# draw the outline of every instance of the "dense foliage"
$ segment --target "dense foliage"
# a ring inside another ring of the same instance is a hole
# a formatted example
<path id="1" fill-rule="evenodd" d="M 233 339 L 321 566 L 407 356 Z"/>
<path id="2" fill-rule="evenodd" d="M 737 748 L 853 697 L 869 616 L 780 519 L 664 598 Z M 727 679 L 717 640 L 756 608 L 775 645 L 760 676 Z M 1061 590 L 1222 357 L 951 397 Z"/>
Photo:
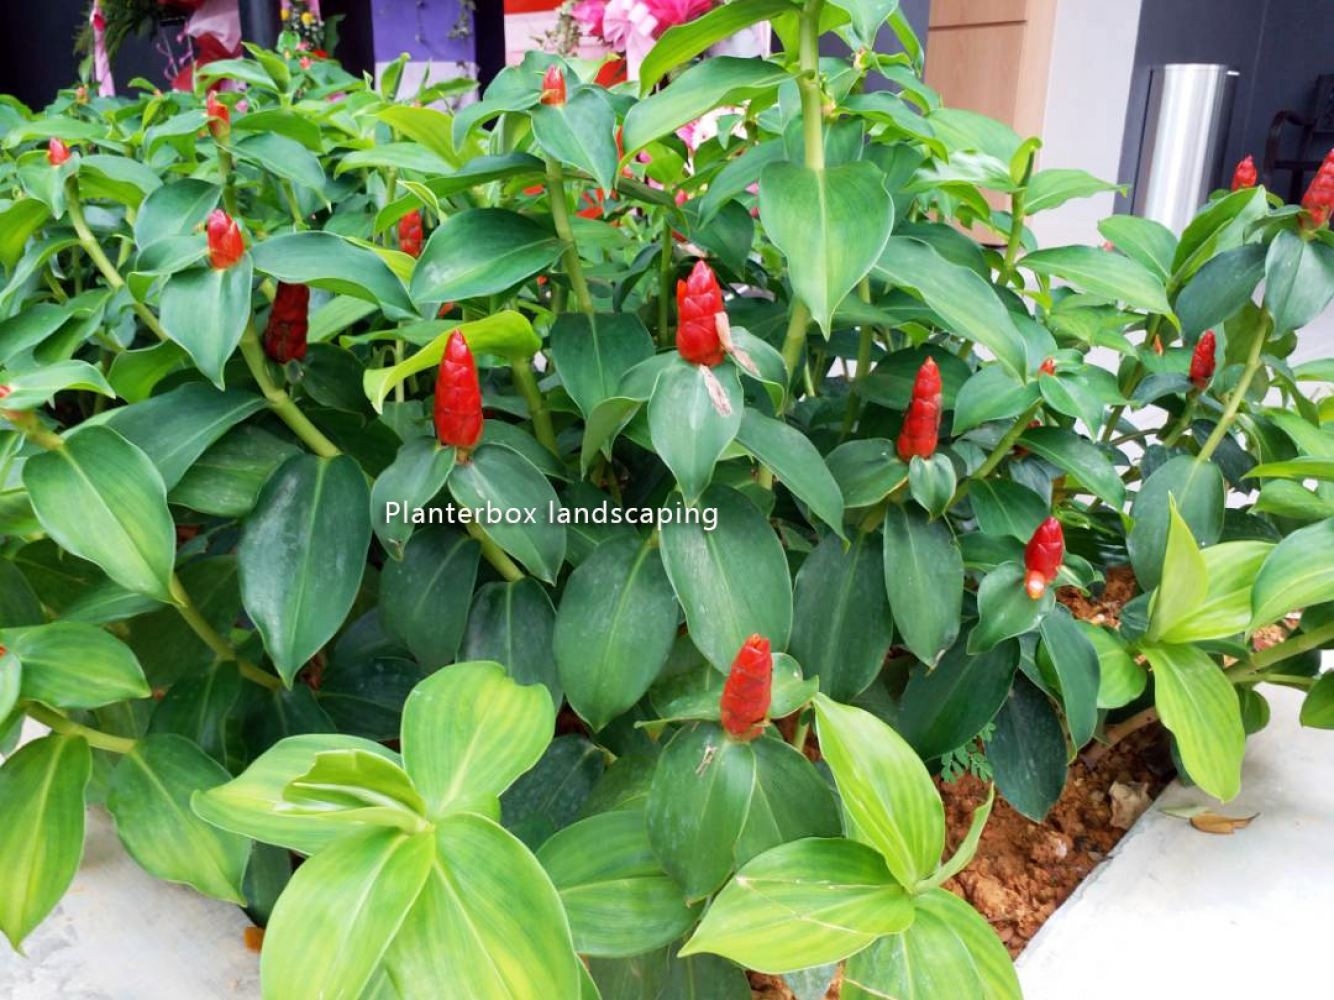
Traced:
<path id="1" fill-rule="evenodd" d="M 1073 752 L 1154 708 L 1171 732 L 1183 772 L 1214 796 L 1236 794 L 1246 733 L 1265 725 L 1262 680 L 1308 690 L 1304 721 L 1334 726 L 1334 680 L 1318 677 L 1318 650 L 1334 643 L 1334 446 L 1328 403 L 1307 393 L 1334 378 L 1334 361 L 1288 366 L 1298 333 L 1334 296 L 1328 183 L 1300 209 L 1246 184 L 1214 197 L 1180 238 L 1144 218 L 1105 219 L 1105 247 L 1034 247 L 1029 217 L 1109 186 L 1079 171 L 1035 168 L 1038 145 L 979 115 L 944 108 L 919 78 L 921 48 L 890 0 L 737 0 L 662 36 L 635 85 L 596 86 L 595 69 L 533 52 L 455 116 L 427 106 L 451 88 L 398 95 L 399 64 L 377 89 L 334 66 L 262 52 L 200 69 L 196 94 L 65 95 L 40 114 L 0 98 L 0 406 L 0 735 L 12 750 L 25 717 L 50 727 L 0 767 L 0 927 L 16 947 L 56 905 L 79 864 L 85 803 L 105 803 L 129 852 L 152 874 L 243 905 L 268 928 L 261 967 L 267 997 L 748 997 L 743 967 L 783 974 L 814 997 L 845 958 L 844 1000 L 886 996 L 1017 997 L 1007 953 L 979 915 L 940 886 L 969 861 L 991 804 L 951 858 L 932 770 L 966 761 L 1028 817 L 1051 808 Z M 1098 590 L 1108 568 L 1129 565 L 1142 592 L 1112 621 L 1078 621 L 1057 598 L 1058 587 Z M 691 61 L 718 37 L 771 18 L 785 56 Z M 1256 653 L 1252 634 L 1302 610 L 1288 637 Z M 867 47 L 887 18 L 905 52 L 886 56 Z M 851 43 L 847 60 L 817 53 L 826 29 Z"/>

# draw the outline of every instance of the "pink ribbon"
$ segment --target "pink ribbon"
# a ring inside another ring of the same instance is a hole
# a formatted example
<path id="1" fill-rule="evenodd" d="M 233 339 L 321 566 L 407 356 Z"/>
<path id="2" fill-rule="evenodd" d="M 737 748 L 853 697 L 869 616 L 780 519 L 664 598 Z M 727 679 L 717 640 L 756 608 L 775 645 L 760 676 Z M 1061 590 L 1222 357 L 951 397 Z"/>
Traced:
<path id="1" fill-rule="evenodd" d="M 106 20 L 99 0 L 95 0 L 89 16 L 93 34 L 94 58 L 94 76 L 98 83 L 100 96 L 110 97 L 115 95 L 115 88 L 106 41 Z"/>

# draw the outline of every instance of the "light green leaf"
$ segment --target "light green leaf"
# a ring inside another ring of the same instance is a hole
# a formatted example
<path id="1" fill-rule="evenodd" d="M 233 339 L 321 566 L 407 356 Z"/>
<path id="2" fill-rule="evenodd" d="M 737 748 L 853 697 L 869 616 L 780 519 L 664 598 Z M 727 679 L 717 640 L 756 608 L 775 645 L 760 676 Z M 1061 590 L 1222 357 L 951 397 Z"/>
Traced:
<path id="1" fill-rule="evenodd" d="M 149 697 L 150 690 L 139 663 L 131 649 L 109 633 L 94 626 L 73 621 L 57 621 L 32 627 L 7 629 L 0 633 L 0 643 L 23 664 L 21 696 L 61 709 L 84 709 L 95 708 L 121 701 Z"/>
<path id="2" fill-rule="evenodd" d="M 81 390 L 99 393 L 104 396 L 115 398 L 115 393 L 99 369 L 82 360 L 66 360 L 14 375 L 7 376 L 0 374 L 8 391 L 3 400 L 6 410 L 25 411 L 42 408 L 51 402 L 57 392 Z"/>
<path id="3" fill-rule="evenodd" d="M 1084 291 L 1112 301 L 1166 316 L 1175 320 L 1166 296 L 1163 279 L 1131 258 L 1092 247 L 1068 246 L 1037 251 L 1024 256 L 1020 264 L 1039 275 L 1063 280 Z"/>
<path id="4" fill-rule="evenodd" d="M 1169 524 L 1163 560 L 1162 580 L 1154 592 L 1150 608 L 1150 620 L 1147 636 L 1150 641 L 1157 641 L 1169 630 L 1196 611 L 1204 600 L 1208 586 L 1207 567 L 1189 527 L 1181 517 L 1174 499 L 1169 495 Z"/>
<path id="5" fill-rule="evenodd" d="M 1250 630 L 1275 622 L 1291 611 L 1334 599 L 1334 519 L 1328 519 L 1295 531 L 1282 540 L 1267 557 L 1254 581 Z"/>
<path id="6" fill-rule="evenodd" d="M 1222 530 L 1225 495 L 1225 487 L 1221 471 L 1215 463 L 1199 463 L 1189 456 L 1174 457 L 1155 470 L 1144 483 L 1131 506 L 1131 513 L 1134 523 L 1127 540 L 1127 547 L 1137 580 L 1143 588 L 1157 587 L 1161 579 L 1169 522 L 1169 499 L 1175 502 L 1176 507 L 1198 544 L 1208 546 L 1217 541 Z"/>
<path id="7" fill-rule="evenodd" d="M 1164 724 L 1175 737 L 1182 761 L 1191 778 L 1206 792 L 1225 801 L 1235 796 L 1240 788 L 1242 758 L 1245 746 L 1245 735 L 1236 690 L 1224 673 L 1204 651 L 1194 646 L 1172 645 L 1150 645 L 1141 649 L 1153 670 L 1156 706 Z"/>
<path id="8" fill-rule="evenodd" d="M 626 116 L 623 129 L 624 155 L 633 155 L 654 140 L 670 133 L 718 106 L 734 104 L 774 91 L 791 76 L 781 67 L 765 60 L 720 56 L 702 61 L 686 70 L 666 88 L 634 105 Z"/>
<path id="9" fill-rule="evenodd" d="M 1245 540 L 1214 545 L 1202 551 L 1202 575 L 1207 581 L 1206 593 L 1198 607 L 1171 626 L 1164 626 L 1160 638 L 1167 643 L 1193 643 L 1221 639 L 1247 631 L 1251 620 L 1252 589 L 1263 564 L 1275 547 L 1272 542 Z"/>

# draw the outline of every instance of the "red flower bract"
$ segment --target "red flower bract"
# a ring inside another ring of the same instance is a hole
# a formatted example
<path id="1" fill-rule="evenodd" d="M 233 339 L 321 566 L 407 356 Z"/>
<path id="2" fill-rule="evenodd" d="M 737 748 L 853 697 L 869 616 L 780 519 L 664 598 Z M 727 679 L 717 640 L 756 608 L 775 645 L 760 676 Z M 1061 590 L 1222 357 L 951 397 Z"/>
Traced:
<path id="1" fill-rule="evenodd" d="M 207 219 L 207 241 L 210 266 L 223 271 L 237 264 L 244 254 L 245 248 L 243 237 L 237 223 L 223 209 L 215 209 Z"/>
<path id="2" fill-rule="evenodd" d="M 1327 154 L 1322 164 L 1303 197 L 1301 205 L 1309 214 L 1312 228 L 1319 228 L 1328 222 L 1334 209 L 1334 148 Z"/>
<path id="3" fill-rule="evenodd" d="M 263 344 L 266 354 L 274 361 L 284 365 L 287 361 L 303 359 L 307 351 L 308 317 L 310 291 L 307 285 L 280 282 L 263 336 Z"/>
<path id="4" fill-rule="evenodd" d="M 57 167 L 63 164 L 69 160 L 71 154 L 69 148 L 60 139 L 52 137 L 49 141 L 46 155 L 49 162 L 53 167 Z"/>
<path id="5" fill-rule="evenodd" d="M 211 92 L 207 95 L 206 106 L 206 113 L 210 132 L 215 139 L 224 139 L 230 134 L 230 110 L 227 105 L 220 101 L 215 93 Z"/>
<path id="6" fill-rule="evenodd" d="M 908 461 L 913 457 L 930 458 L 936 450 L 941 419 L 941 398 L 942 384 L 938 366 L 929 356 L 919 369 L 915 379 L 909 404 L 897 442 L 897 452 L 901 460 Z"/>
<path id="7" fill-rule="evenodd" d="M 1064 559 L 1065 549 L 1062 525 L 1055 517 L 1048 517 L 1036 529 L 1025 548 L 1025 588 L 1029 597 L 1035 600 L 1040 598 L 1050 583 L 1054 582 Z"/>
<path id="8" fill-rule="evenodd" d="M 1235 191 L 1256 186 L 1258 179 L 1258 173 L 1252 156 L 1248 155 L 1236 165 L 1231 184 L 1231 190 Z"/>
<path id="9" fill-rule="evenodd" d="M 1207 386 L 1215 371 L 1216 339 L 1214 331 L 1210 330 L 1201 335 L 1192 353 L 1189 369 L 1189 378 L 1196 388 L 1202 390 Z"/>
<path id="10" fill-rule="evenodd" d="M 422 251 L 424 234 L 422 218 L 420 211 L 414 210 L 409 212 L 400 219 L 398 226 L 398 236 L 400 249 L 414 258 L 419 257 Z"/>
<path id="11" fill-rule="evenodd" d="M 474 447 L 481 438 L 483 429 L 483 415 L 480 386 L 474 359 L 463 335 L 456 331 L 450 337 L 440 364 L 434 398 L 434 424 L 438 439 L 442 444 L 466 450 Z"/>
<path id="12" fill-rule="evenodd" d="M 753 740 L 761 734 L 766 723 L 771 702 L 772 670 L 771 645 L 769 639 L 753 633 L 744 643 L 733 662 L 722 692 L 720 704 L 722 726 L 733 738 L 743 741 Z"/>
<path id="13" fill-rule="evenodd" d="M 677 282 L 678 321 L 676 342 L 679 353 L 687 362 L 713 367 L 723 360 L 725 351 L 718 328 L 718 315 L 724 312 L 721 288 L 713 271 L 704 260 L 696 262 L 687 280 Z"/>
<path id="14" fill-rule="evenodd" d="M 541 104 L 552 106 L 561 106 L 565 104 L 567 95 L 565 79 L 561 68 L 554 63 L 547 68 L 543 78 L 540 99 Z"/>

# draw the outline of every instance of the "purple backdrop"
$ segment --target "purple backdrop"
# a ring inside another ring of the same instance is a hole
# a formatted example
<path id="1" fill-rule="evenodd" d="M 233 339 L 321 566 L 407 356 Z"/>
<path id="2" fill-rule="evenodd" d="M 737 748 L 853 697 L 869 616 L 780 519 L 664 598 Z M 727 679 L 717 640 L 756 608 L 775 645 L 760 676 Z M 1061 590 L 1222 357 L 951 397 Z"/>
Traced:
<path id="1" fill-rule="evenodd" d="M 374 42 L 374 57 L 377 62 L 389 62 L 406 51 L 416 60 L 453 61 L 474 61 L 474 37 L 450 38 L 450 33 L 457 22 L 460 9 L 459 0 L 371 0 Z"/>

